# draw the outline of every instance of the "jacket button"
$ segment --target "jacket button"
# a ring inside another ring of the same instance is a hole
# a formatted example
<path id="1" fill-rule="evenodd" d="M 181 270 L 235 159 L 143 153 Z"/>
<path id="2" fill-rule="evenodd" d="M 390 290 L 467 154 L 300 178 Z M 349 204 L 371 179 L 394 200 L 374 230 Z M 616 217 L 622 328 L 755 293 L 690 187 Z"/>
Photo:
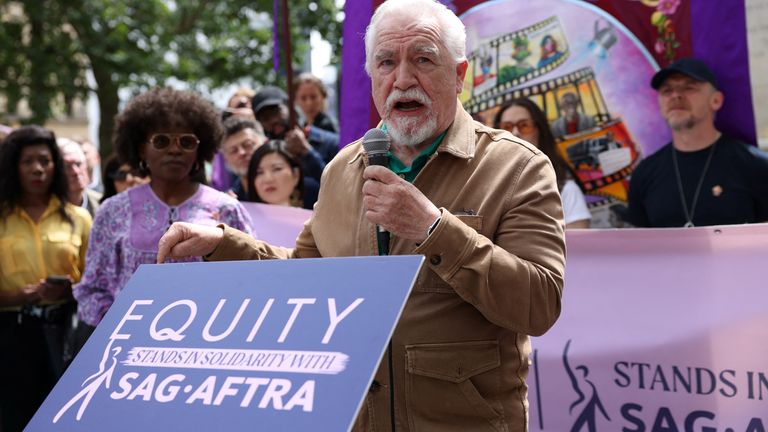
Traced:
<path id="1" fill-rule="evenodd" d="M 438 255 L 432 255 L 430 258 L 430 262 L 431 264 L 436 266 L 440 264 L 441 262 L 441 257 Z"/>

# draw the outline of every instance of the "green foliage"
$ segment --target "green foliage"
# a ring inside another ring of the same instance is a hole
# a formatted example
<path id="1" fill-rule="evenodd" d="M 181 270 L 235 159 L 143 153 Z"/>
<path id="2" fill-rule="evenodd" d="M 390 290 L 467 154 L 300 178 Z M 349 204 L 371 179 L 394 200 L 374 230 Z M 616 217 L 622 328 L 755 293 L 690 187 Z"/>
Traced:
<path id="1" fill-rule="evenodd" d="M 52 106 L 79 96 L 84 97 L 90 89 L 96 91 L 102 113 L 99 136 L 103 155 L 111 151 L 112 122 L 119 105 L 118 91 L 124 88 L 136 93 L 152 86 L 164 85 L 172 79 L 186 82 L 191 88 L 213 90 L 247 78 L 258 84 L 275 83 L 281 79 L 272 71 L 272 0 L 38 0 L 0 1 L 0 92 L 7 100 L 10 111 L 22 97 L 28 100 L 33 116 L 27 122 L 42 123 L 52 116 Z M 316 29 L 338 49 L 342 25 L 336 19 L 338 12 L 334 0 L 290 0 L 294 65 L 308 48 L 307 30 Z M 85 76 L 90 68 L 97 84 L 89 89 Z"/>

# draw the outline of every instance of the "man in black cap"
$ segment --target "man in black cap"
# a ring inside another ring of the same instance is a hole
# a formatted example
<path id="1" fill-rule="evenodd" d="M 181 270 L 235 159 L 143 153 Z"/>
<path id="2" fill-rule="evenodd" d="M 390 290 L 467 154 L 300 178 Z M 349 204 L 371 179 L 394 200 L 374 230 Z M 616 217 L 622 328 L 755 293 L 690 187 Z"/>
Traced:
<path id="1" fill-rule="evenodd" d="M 325 165 L 338 151 L 338 135 L 333 142 L 306 136 L 303 130 L 297 127 L 290 128 L 289 120 L 288 96 L 282 89 L 273 86 L 264 86 L 252 97 L 252 107 L 255 117 L 262 125 L 267 136 L 271 139 L 281 139 L 285 141 L 289 151 L 301 160 L 303 169 L 305 174 L 319 180 Z"/>
<path id="2" fill-rule="evenodd" d="M 722 134 L 714 125 L 715 116 L 725 100 L 715 76 L 703 62 L 692 58 L 684 58 L 657 72 L 651 80 L 651 86 L 658 91 L 660 110 L 672 131 L 673 141 L 642 161 L 632 175 L 629 192 L 628 222 L 639 227 L 683 227 L 751 223 L 768 221 L 768 155 L 754 147 Z"/>

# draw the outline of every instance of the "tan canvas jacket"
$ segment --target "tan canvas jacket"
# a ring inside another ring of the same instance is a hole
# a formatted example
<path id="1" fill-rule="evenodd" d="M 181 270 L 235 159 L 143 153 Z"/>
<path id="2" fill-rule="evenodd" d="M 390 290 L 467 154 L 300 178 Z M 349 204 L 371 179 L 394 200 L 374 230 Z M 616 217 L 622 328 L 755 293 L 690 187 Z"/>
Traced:
<path id="1" fill-rule="evenodd" d="M 439 148 L 413 182 L 442 212 L 442 220 L 423 245 L 392 236 L 389 254 L 423 254 L 427 258 L 393 336 L 396 431 L 527 431 L 527 394 L 528 354 L 532 351 L 528 335 L 541 335 L 552 326 L 560 314 L 565 258 L 564 229 L 560 198 L 550 160 L 537 149 L 507 132 L 492 129 L 474 121 L 459 105 L 454 121 Z M 312 218 L 306 223 L 293 249 L 273 247 L 226 227 L 223 241 L 208 259 L 219 260 L 356 256 L 377 254 L 374 226 L 365 218 L 362 208 L 362 173 L 367 161 L 359 140 L 343 149 L 328 165 L 322 177 L 320 193 Z M 386 359 L 381 364 L 353 430 L 360 431 L 390 431 L 389 377 Z"/>

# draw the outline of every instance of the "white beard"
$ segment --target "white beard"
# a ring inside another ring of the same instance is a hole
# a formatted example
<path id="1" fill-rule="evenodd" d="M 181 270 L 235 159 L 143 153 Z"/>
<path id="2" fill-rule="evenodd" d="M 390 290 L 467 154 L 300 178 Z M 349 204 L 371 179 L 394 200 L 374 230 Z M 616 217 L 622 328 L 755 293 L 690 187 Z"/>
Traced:
<path id="1" fill-rule="evenodd" d="M 426 120 L 413 118 L 396 121 L 391 120 L 387 122 L 387 129 L 394 142 L 405 146 L 414 147 L 425 141 L 434 134 L 437 126 L 437 123 L 435 115 L 431 113 Z M 423 123 L 422 127 L 418 127 L 418 123 Z"/>
<path id="2" fill-rule="evenodd" d="M 387 130 L 395 143 L 411 147 L 416 146 L 435 134 L 437 127 L 437 119 L 435 114 L 432 110 L 432 101 L 419 89 L 413 88 L 404 92 L 397 89 L 393 90 L 387 99 L 384 120 L 387 126 Z M 392 110 L 397 102 L 406 99 L 415 100 L 422 104 L 426 107 L 428 113 L 426 117 L 417 118 L 413 117 L 399 118 L 393 118 L 391 115 Z"/>
<path id="3" fill-rule="evenodd" d="M 248 168 L 247 167 L 241 170 L 234 167 L 225 161 L 225 166 L 229 171 L 233 173 L 239 177 L 243 177 L 247 176 L 247 175 Z"/>

